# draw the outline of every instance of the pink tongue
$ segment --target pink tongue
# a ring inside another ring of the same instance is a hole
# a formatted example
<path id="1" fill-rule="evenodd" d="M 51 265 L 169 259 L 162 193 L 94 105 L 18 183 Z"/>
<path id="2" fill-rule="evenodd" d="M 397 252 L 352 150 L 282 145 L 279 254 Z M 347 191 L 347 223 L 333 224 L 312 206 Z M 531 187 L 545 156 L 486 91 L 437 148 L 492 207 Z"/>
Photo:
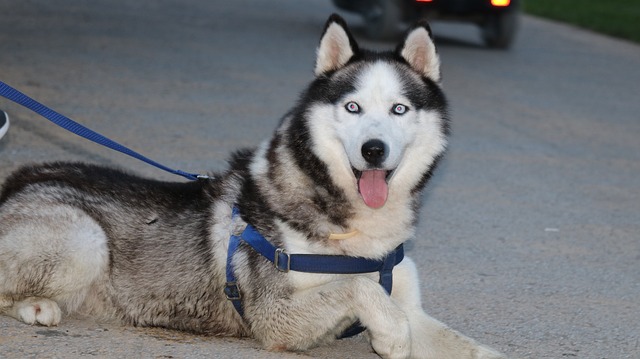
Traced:
<path id="1" fill-rule="evenodd" d="M 375 209 L 382 207 L 386 203 L 388 192 L 388 187 L 386 181 L 386 171 L 382 170 L 367 170 L 363 171 L 358 183 L 360 193 L 366 205 Z"/>

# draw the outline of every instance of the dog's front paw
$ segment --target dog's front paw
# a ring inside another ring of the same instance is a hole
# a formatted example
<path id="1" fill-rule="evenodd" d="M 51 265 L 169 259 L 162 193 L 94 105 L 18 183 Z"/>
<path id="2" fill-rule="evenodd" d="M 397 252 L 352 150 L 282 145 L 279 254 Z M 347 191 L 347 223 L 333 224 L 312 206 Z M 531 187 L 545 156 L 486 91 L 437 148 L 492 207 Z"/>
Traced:
<path id="1" fill-rule="evenodd" d="M 404 317 L 403 320 L 399 321 L 396 325 L 390 327 L 383 333 L 370 333 L 371 337 L 371 344 L 376 353 L 383 358 L 388 358 L 392 359 L 399 358 L 409 358 L 411 354 L 411 339 L 409 323 Z"/>
<path id="2" fill-rule="evenodd" d="M 57 326 L 61 320 L 62 313 L 57 303 L 51 300 L 43 298 L 28 298 L 26 299 L 15 303 L 9 314 L 15 318 L 27 324 L 33 325 L 36 324 L 47 326 Z"/>

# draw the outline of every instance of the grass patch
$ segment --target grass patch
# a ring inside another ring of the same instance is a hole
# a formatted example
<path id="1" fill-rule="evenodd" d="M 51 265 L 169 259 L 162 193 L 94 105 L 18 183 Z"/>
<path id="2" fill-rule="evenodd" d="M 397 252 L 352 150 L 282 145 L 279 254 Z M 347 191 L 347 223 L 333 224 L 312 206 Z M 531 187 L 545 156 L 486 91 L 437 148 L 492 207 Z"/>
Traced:
<path id="1" fill-rule="evenodd" d="M 527 13 L 572 24 L 595 31 L 617 37 L 626 39 L 640 43 L 640 0 L 524 0 L 524 8 Z"/>

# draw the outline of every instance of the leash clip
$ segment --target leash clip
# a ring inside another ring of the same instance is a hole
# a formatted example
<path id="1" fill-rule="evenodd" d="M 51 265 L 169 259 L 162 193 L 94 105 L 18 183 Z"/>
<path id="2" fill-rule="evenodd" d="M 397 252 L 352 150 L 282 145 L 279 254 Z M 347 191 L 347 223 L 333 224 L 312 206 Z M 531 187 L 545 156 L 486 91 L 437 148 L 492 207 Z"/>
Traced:
<path id="1" fill-rule="evenodd" d="M 275 252 L 274 261 L 274 265 L 277 270 L 285 273 L 290 271 L 291 265 L 291 258 L 289 253 L 287 253 L 285 249 L 281 248 L 277 248 Z M 280 265 L 282 261 L 286 261 L 286 265 L 280 266 L 282 265 Z"/>

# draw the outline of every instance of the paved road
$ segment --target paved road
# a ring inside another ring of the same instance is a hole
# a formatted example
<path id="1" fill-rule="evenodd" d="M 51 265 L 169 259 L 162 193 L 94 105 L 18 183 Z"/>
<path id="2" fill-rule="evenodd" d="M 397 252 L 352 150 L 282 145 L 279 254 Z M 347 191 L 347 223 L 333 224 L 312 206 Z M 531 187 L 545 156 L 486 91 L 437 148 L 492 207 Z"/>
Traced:
<path id="1" fill-rule="evenodd" d="M 474 338 L 519 358 L 640 358 L 640 128 L 640 50 L 638 46 L 532 18 L 525 18 L 519 41 L 510 53 L 482 49 L 477 34 L 466 26 L 435 25 L 452 107 L 454 133 L 449 154 L 424 197 L 420 238 L 409 244 L 409 254 L 416 259 L 422 275 L 424 304 L 433 315 Z M 253 145 L 269 134 L 311 76 L 315 46 L 324 20 L 333 9 L 328 0 L 288 1 L 58 1 L 35 0 L 29 1 L 0 1 L 0 78 L 68 115 L 154 158 L 188 171 L 222 169 L 229 150 Z M 122 328 L 86 318 L 67 318 L 58 328 L 27 327 L 5 317 L 0 318 L 0 358 L 143 357 L 147 358 L 250 357 L 376 358 L 361 336 L 302 354 L 278 354 L 262 351 L 253 340 L 204 338 L 160 329 Z M 49 160 L 80 160 L 120 166 L 151 176 L 174 179 L 124 156 L 99 148 L 61 130 L 32 114 L 0 99 L 0 106 L 12 115 L 13 127 L 0 144 L 0 178 L 25 162 Z M 372 46 L 387 47 L 393 44 L 367 43 Z"/>

